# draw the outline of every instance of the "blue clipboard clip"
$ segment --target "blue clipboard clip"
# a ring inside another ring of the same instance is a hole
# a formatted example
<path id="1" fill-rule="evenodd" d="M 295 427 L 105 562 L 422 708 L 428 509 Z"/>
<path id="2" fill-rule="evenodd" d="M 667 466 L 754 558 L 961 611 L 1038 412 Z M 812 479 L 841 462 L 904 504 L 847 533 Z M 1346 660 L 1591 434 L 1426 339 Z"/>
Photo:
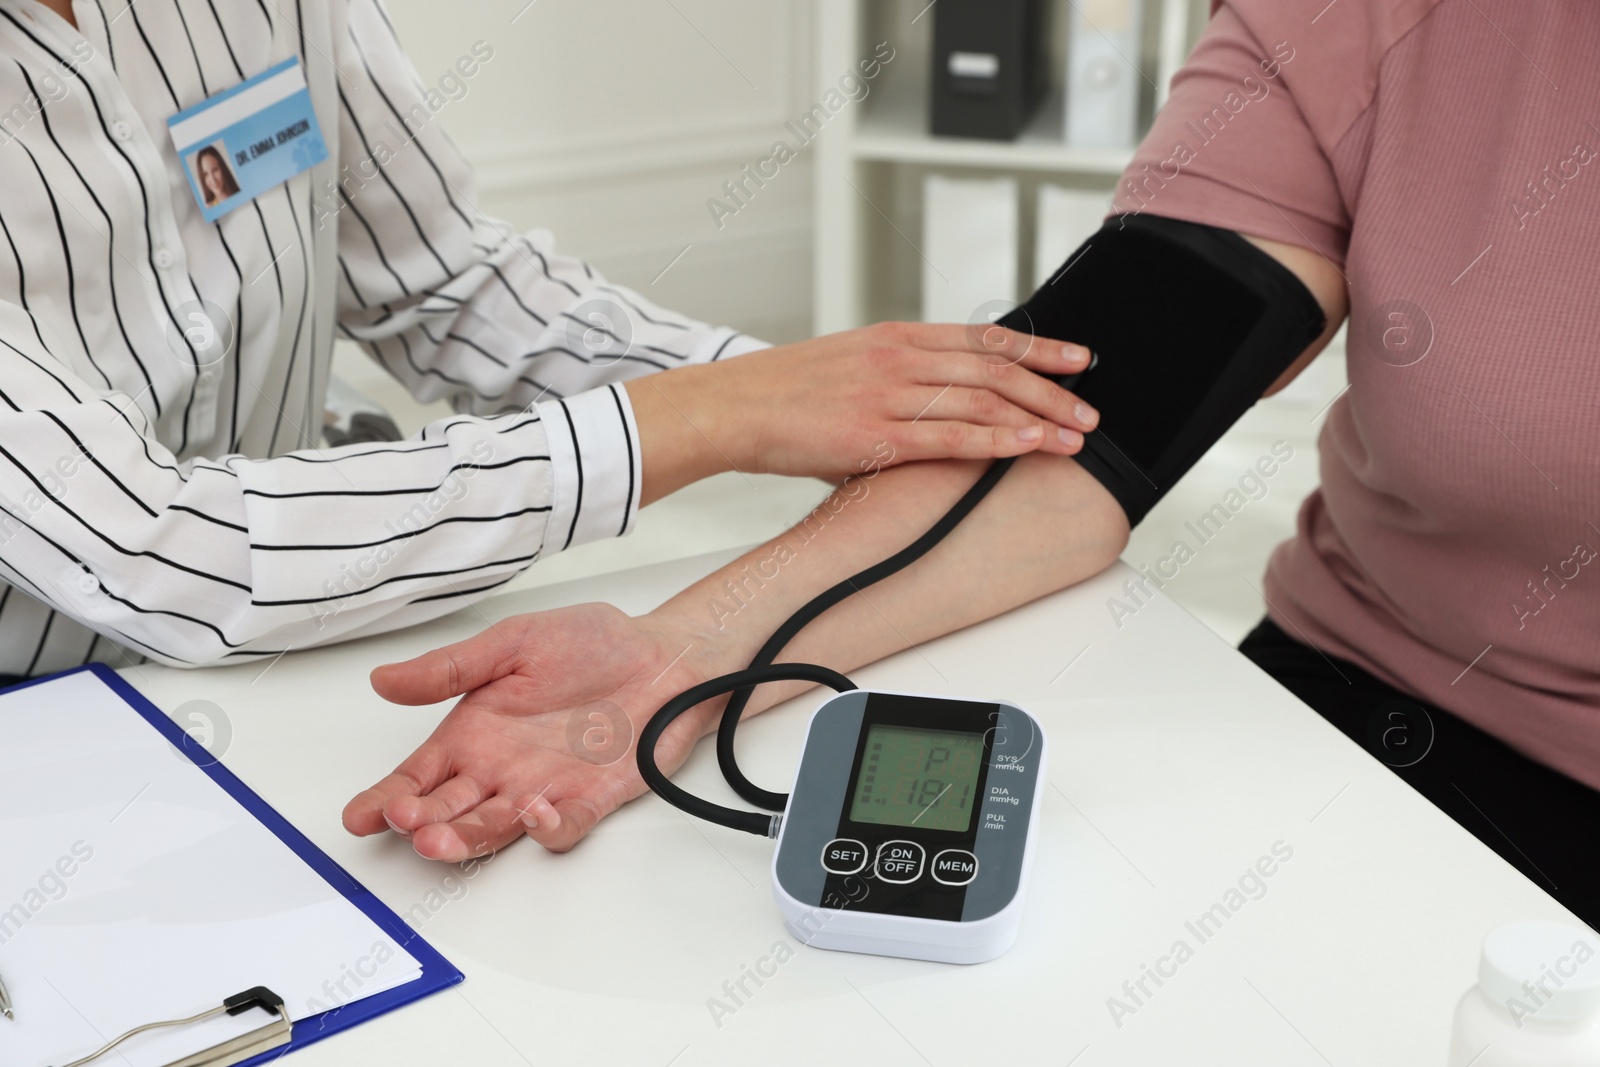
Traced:
<path id="1" fill-rule="evenodd" d="M 91 672 L 311 868 L 417 960 L 422 975 L 411 983 L 298 1020 L 291 1020 L 280 998 L 261 987 L 229 998 L 222 1006 L 186 1020 L 151 1024 L 121 1037 L 115 1044 L 148 1029 L 195 1022 L 229 1010 L 232 1014 L 258 1007 L 278 1015 L 274 1023 L 238 1038 L 242 1040 L 271 1031 L 275 1038 L 288 1029 L 289 1038 L 275 1044 L 236 1050 L 244 1059 L 197 1059 L 226 1048 L 231 1042 L 177 1062 L 169 1067 L 253 1067 L 275 1061 L 286 1053 L 324 1039 L 462 982 L 464 975 L 372 893 L 349 874 L 122 677 L 102 663 L 93 663 L 58 674 L 32 679 L 6 690 L 19 689 L 84 671 Z M 228 1004 L 249 997 L 237 1011 L 230 1011 Z"/>

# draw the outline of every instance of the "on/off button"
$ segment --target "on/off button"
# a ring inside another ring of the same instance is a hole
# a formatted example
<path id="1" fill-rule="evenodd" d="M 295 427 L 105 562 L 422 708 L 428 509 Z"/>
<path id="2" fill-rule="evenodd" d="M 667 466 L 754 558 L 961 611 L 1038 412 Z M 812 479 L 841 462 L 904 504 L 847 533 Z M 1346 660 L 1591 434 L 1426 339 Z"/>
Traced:
<path id="1" fill-rule="evenodd" d="M 903 840 L 891 840 L 880 845 L 877 854 L 876 869 L 878 877 L 886 883 L 902 884 L 914 881 L 921 873 L 926 854 L 922 846 L 915 842 Z"/>

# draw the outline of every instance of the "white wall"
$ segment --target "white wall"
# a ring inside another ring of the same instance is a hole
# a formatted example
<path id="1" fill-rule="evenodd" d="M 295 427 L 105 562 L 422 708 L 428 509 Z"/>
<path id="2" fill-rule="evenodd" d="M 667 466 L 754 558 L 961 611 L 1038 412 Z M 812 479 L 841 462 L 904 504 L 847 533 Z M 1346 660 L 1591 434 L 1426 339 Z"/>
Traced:
<path id="1" fill-rule="evenodd" d="M 669 307 L 782 341 L 801 337 L 810 325 L 811 184 L 809 162 L 801 157 L 719 232 L 705 204 L 742 165 L 764 157 L 786 121 L 810 103 L 811 5 L 803 0 L 484 0 L 459 5 L 429 0 L 388 0 L 392 18 L 425 83 L 434 80 L 479 39 L 494 48 L 494 57 L 469 84 L 469 93 L 440 114 L 445 128 L 478 170 L 483 209 L 520 227 L 545 226 L 555 231 L 561 247 Z M 651 281 L 688 246 L 689 252 L 653 286 Z"/>
<path id="2" fill-rule="evenodd" d="M 481 209 L 520 228 L 549 227 L 563 248 L 664 306 L 782 343 L 809 335 L 812 312 L 812 188 L 810 160 L 803 153 L 719 231 L 705 205 L 742 166 L 767 156 L 784 123 L 811 105 L 812 3 L 807 0 L 479 0 L 459 5 L 426 0 L 385 0 L 398 32 L 425 84 L 433 84 L 480 39 L 495 55 L 467 85 L 467 94 L 441 110 L 439 121 L 477 170 Z M 821 499 L 826 489 L 811 481 L 728 474 L 697 484 L 646 510 L 631 537 L 581 547 L 535 565 L 516 584 L 539 584 L 756 542 L 786 529 Z M 387 407 L 407 433 L 451 412 L 445 404 L 419 406 L 356 348 L 342 343 L 335 356 L 339 375 Z"/>

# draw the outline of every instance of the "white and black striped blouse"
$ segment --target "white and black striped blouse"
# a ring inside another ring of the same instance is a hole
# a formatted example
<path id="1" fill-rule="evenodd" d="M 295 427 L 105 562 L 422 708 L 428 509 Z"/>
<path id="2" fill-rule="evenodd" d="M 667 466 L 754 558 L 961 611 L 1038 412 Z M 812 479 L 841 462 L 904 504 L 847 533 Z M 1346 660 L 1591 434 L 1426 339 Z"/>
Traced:
<path id="1" fill-rule="evenodd" d="M 506 582 L 543 554 L 628 530 L 638 503 L 640 459 L 630 406 L 617 381 L 686 362 L 725 358 L 760 346 L 746 337 L 662 310 L 554 251 L 548 233 L 515 234 L 477 212 L 472 176 L 432 117 L 434 107 L 375 0 L 75 0 L 76 28 L 33 0 L 0 0 L 0 579 L 0 673 L 37 674 L 97 659 L 120 665 L 145 655 L 174 665 L 237 661 L 414 623 L 450 611 Z M 166 130 L 166 118 L 293 55 L 300 56 L 331 159 L 209 225 L 202 219 Z M 449 396 L 460 413 L 403 442 L 316 450 L 335 329 L 359 342 L 422 401 Z M 193 328 L 209 307 L 222 341 Z"/>

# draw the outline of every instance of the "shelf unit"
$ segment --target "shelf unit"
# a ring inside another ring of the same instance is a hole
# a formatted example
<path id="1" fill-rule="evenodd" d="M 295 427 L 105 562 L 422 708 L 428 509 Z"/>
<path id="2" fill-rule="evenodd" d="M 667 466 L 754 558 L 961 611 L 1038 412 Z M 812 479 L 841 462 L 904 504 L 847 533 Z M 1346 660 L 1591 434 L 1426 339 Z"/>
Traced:
<path id="1" fill-rule="evenodd" d="M 936 137 L 928 132 L 928 94 L 933 6 L 925 0 L 817 0 L 816 68 L 819 95 L 827 92 L 881 41 L 888 41 L 897 53 L 861 101 L 839 110 L 815 144 L 816 250 L 814 292 L 814 329 L 823 334 L 886 318 L 915 317 L 914 281 L 920 225 L 920 176 L 928 172 L 1016 176 L 1024 182 L 1022 261 L 1031 256 L 1031 191 L 1040 180 L 1104 190 L 1108 196 L 1131 156 L 1131 149 L 1084 149 L 1064 143 L 1060 73 L 1064 68 L 1065 24 L 1073 0 L 1057 0 L 1052 33 L 1057 42 L 1052 60 L 1053 80 L 1050 94 L 1021 137 L 1012 142 Z M 1146 123 L 1203 24 L 1206 0 L 1146 0 L 1146 19 L 1154 21 L 1139 61 L 1146 82 Z"/>
<path id="2" fill-rule="evenodd" d="M 1114 178 L 1122 172 L 1132 153 L 1128 150 L 1081 148 L 1064 144 L 1061 133 L 1064 121 L 1062 95 L 1052 91 L 1017 142 L 1007 142 L 934 136 L 928 133 L 929 118 L 926 92 L 899 83 L 886 89 L 881 100 L 863 114 L 854 131 L 853 156 L 859 161 L 924 164 L 933 166 L 1083 173 Z"/>

